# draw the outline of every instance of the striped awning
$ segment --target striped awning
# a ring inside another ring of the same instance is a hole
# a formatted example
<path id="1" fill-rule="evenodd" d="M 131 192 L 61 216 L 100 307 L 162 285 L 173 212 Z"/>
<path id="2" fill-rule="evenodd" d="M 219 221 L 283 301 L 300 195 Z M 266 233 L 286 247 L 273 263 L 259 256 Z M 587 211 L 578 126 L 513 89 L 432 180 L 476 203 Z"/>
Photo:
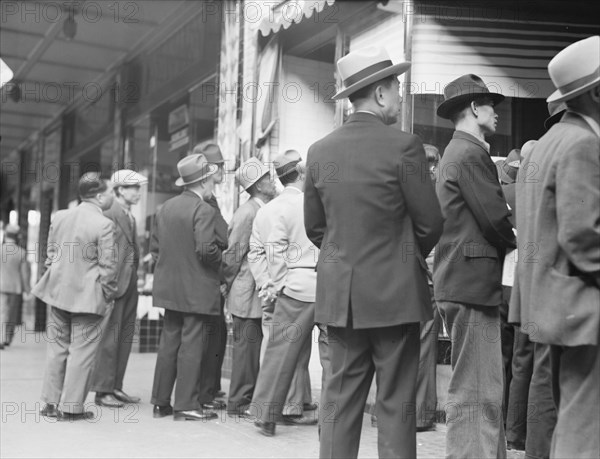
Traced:
<path id="1" fill-rule="evenodd" d="M 257 23 L 257 27 L 261 34 L 265 37 L 272 33 L 275 33 L 282 29 L 287 29 L 294 23 L 299 23 L 305 18 L 310 18 L 315 14 L 320 14 L 327 5 L 332 5 L 336 0 L 286 0 L 274 5 L 272 1 L 264 4 L 260 19 Z M 248 11 L 245 17 L 249 18 L 252 12 Z M 320 18 L 315 17 L 315 22 Z M 254 6 L 259 3 L 253 3 Z"/>

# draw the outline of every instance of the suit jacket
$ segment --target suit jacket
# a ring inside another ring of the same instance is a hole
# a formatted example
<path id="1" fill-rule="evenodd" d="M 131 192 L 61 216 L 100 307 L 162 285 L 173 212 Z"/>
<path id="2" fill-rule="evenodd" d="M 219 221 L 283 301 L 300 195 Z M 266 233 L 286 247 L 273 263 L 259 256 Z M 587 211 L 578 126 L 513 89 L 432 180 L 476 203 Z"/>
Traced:
<path id="1" fill-rule="evenodd" d="M 32 290 L 33 294 L 48 304 L 72 313 L 87 313 L 104 315 L 108 305 L 115 297 L 117 285 L 117 250 L 114 243 L 114 223 L 105 217 L 99 207 L 89 202 L 83 202 L 74 208 L 57 212 L 51 224 L 49 232 L 46 264 L 48 268 L 44 274 Z"/>
<path id="2" fill-rule="evenodd" d="M 15 241 L 10 240 L 6 240 L 1 244 L 0 251 L 0 293 L 20 294 L 30 291 L 30 267 L 26 257 L 26 251 L 18 245 Z"/>
<path id="3" fill-rule="evenodd" d="M 153 286 L 153 306 L 181 312 L 214 315 L 220 315 L 220 280 L 219 273 L 222 256 L 223 242 L 227 236 L 218 234 L 216 228 L 216 210 L 192 191 L 185 190 L 181 194 L 166 201 L 157 214 L 151 238 L 150 250 L 156 262 Z"/>
<path id="4" fill-rule="evenodd" d="M 369 113 L 355 113 L 345 124 L 311 146 L 308 153 L 304 208 L 306 232 L 309 238 L 320 250 L 317 268 L 316 322 L 339 327 L 347 327 L 350 307 L 353 327 L 357 329 L 383 327 L 428 320 L 432 317 L 425 258 L 437 241 L 442 229 L 442 218 L 431 180 L 422 143 L 418 137 L 385 125 L 380 119 Z"/>
<path id="5" fill-rule="evenodd" d="M 517 223 L 519 230 L 519 254 L 511 300 L 509 320 L 520 322 L 532 341 L 563 346 L 597 345 L 600 328 L 600 197 L 600 157 L 599 138 L 583 118 L 572 112 L 567 112 L 560 122 L 555 125 L 541 138 L 529 157 L 524 159 L 521 169 L 522 178 L 517 182 Z"/>
<path id="6" fill-rule="evenodd" d="M 135 232 L 135 228 L 122 205 L 115 199 L 111 208 L 104 212 L 105 216 L 113 221 L 115 225 L 115 241 L 117 252 L 117 266 L 118 270 L 117 279 L 117 288 L 116 299 L 124 295 L 131 282 L 137 283 L 137 270 L 139 263 L 139 249 Z"/>
<path id="7" fill-rule="evenodd" d="M 250 268 L 248 258 L 250 238 L 252 230 L 252 225 L 260 205 L 256 199 L 251 198 L 237 209 L 233 216 L 229 229 L 228 248 L 223 255 L 223 270 L 225 282 L 229 291 L 227 299 L 228 308 L 230 313 L 242 318 L 258 318 L 262 317 L 261 303 Z"/>
<path id="8" fill-rule="evenodd" d="M 502 302 L 502 267 L 505 249 L 515 247 L 515 238 L 509 218 L 510 214 L 499 181 L 496 168 L 483 143 L 471 134 L 456 130 L 439 163 L 439 175 L 436 190 L 445 220 L 444 229 L 435 253 L 433 282 L 436 301 L 447 301 L 488 306 L 499 306 Z"/>
<path id="9" fill-rule="evenodd" d="M 206 202 L 214 208 L 216 212 L 215 217 L 215 232 L 217 236 L 217 243 L 220 248 L 224 251 L 228 246 L 228 241 L 227 237 L 228 233 L 228 225 L 223 216 L 222 215 L 218 202 L 214 193 Z M 223 267 L 221 263 L 219 274 L 221 284 L 225 284 L 225 279 L 223 271 Z"/>

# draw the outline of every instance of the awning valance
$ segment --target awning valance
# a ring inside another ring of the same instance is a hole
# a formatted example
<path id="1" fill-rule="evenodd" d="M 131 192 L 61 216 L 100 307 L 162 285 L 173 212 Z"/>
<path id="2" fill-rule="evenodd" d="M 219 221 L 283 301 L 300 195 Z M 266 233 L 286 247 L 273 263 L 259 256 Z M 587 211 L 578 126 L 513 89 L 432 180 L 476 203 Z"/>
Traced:
<path id="1" fill-rule="evenodd" d="M 292 24 L 301 22 L 305 18 L 309 18 L 322 12 L 326 5 L 332 5 L 336 0 L 291 0 L 287 1 L 282 1 L 274 6 L 274 2 L 265 2 L 260 20 L 257 23 L 257 28 L 263 36 L 268 36 L 269 34 L 278 32 L 281 28 L 288 29 Z M 316 16 L 315 21 L 320 20 Z"/>

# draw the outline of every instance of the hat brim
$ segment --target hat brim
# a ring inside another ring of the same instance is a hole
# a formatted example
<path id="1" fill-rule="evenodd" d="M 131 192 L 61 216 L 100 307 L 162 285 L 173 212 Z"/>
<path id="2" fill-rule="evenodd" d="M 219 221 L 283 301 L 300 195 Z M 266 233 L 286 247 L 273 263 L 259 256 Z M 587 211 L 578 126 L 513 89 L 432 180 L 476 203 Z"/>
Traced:
<path id="1" fill-rule="evenodd" d="M 563 94 L 559 89 L 555 90 L 546 100 L 547 103 L 566 101 L 586 92 L 591 89 L 595 86 L 600 84 L 600 76 L 593 81 L 579 88 Z"/>
<path id="2" fill-rule="evenodd" d="M 240 183 L 239 186 L 245 191 L 247 191 L 251 186 L 255 184 L 259 181 L 264 177 L 270 173 L 270 172 L 268 169 L 267 171 L 258 177 L 253 181 L 243 186 Z"/>
<path id="3" fill-rule="evenodd" d="M 179 187 L 188 185 L 199 182 L 199 181 L 203 180 L 208 177 L 215 174 L 217 172 L 218 168 L 214 163 L 208 163 L 208 167 L 209 171 L 205 174 L 193 180 L 186 182 L 180 177 L 175 181 L 175 185 Z"/>
<path id="4" fill-rule="evenodd" d="M 474 100 L 485 97 L 489 97 L 494 103 L 496 105 L 502 102 L 506 98 L 502 94 L 489 92 L 487 93 L 481 92 L 483 93 L 471 93 L 459 95 L 444 101 L 438 108 L 436 112 L 438 116 L 445 119 L 449 119 L 456 109 Z"/>
<path id="5" fill-rule="evenodd" d="M 403 62 L 381 70 L 351 85 L 336 93 L 332 98 L 334 100 L 338 100 L 344 98 L 357 91 L 375 82 L 385 78 L 391 75 L 395 75 L 398 76 L 406 72 L 411 67 L 411 62 Z"/>

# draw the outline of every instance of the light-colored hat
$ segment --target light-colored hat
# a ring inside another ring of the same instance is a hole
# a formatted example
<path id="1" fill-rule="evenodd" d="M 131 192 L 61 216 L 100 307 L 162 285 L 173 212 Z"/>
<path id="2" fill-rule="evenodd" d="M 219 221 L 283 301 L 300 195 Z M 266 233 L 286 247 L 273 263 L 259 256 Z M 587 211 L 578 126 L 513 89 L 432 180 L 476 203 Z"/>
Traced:
<path id="1" fill-rule="evenodd" d="M 235 173 L 235 180 L 245 191 L 249 188 L 263 177 L 270 172 L 269 167 L 255 157 L 252 157 L 242 163 Z"/>
<path id="2" fill-rule="evenodd" d="M 343 83 L 344 88 L 333 96 L 334 100 L 344 98 L 360 89 L 385 78 L 391 75 L 400 75 L 408 70 L 411 64 L 410 62 L 405 62 L 393 64 L 385 48 L 376 46 L 371 46 L 353 51 L 338 60 L 337 65 L 338 71 Z"/>
<path id="3" fill-rule="evenodd" d="M 18 225 L 12 224 L 11 225 L 10 223 L 5 226 L 4 231 L 7 235 L 18 235 L 20 232 L 20 228 Z"/>
<path id="4" fill-rule="evenodd" d="M 565 48 L 561 51 L 552 59 L 548 65 L 548 70 L 551 79 L 557 90 L 547 98 L 547 102 L 557 102 L 569 100 L 587 91 L 596 85 L 600 83 L 600 36 L 592 36 L 574 43 Z"/>
<path id="5" fill-rule="evenodd" d="M 498 172 L 499 178 L 502 182 L 507 183 L 515 183 L 517 174 L 522 158 L 520 149 L 512 149 L 509 153 L 505 159 L 497 162 L 496 165 Z"/>
<path id="6" fill-rule="evenodd" d="M 218 164 L 223 164 L 225 161 L 219 146 L 217 144 L 209 143 L 202 143 L 195 146 L 192 152 L 194 154 L 203 154 L 206 158 L 209 163 Z"/>
<path id="7" fill-rule="evenodd" d="M 177 164 L 177 168 L 180 176 L 175 183 L 176 186 L 185 186 L 202 180 L 216 173 L 219 168 L 215 165 L 209 163 L 204 155 L 198 154 L 192 154 L 181 159 Z"/>
<path id="8" fill-rule="evenodd" d="M 453 114 L 458 110 L 463 108 L 470 102 L 483 97 L 488 97 L 497 105 L 506 98 L 501 94 L 492 92 L 491 93 L 483 81 L 479 76 L 472 74 L 466 74 L 450 82 L 444 89 L 444 102 L 437 108 L 437 115 L 445 119 L 450 119 Z"/>
<path id="9" fill-rule="evenodd" d="M 273 161 L 275 169 L 277 174 L 280 178 L 289 174 L 295 170 L 297 170 L 296 166 L 302 162 L 302 158 L 299 152 L 295 150 L 287 150 L 282 154 L 278 155 Z"/>
<path id="10" fill-rule="evenodd" d="M 111 181 L 114 187 L 123 186 L 140 186 L 148 182 L 148 178 L 132 170 L 128 169 L 123 169 L 117 171 L 113 173 L 111 177 Z"/>

